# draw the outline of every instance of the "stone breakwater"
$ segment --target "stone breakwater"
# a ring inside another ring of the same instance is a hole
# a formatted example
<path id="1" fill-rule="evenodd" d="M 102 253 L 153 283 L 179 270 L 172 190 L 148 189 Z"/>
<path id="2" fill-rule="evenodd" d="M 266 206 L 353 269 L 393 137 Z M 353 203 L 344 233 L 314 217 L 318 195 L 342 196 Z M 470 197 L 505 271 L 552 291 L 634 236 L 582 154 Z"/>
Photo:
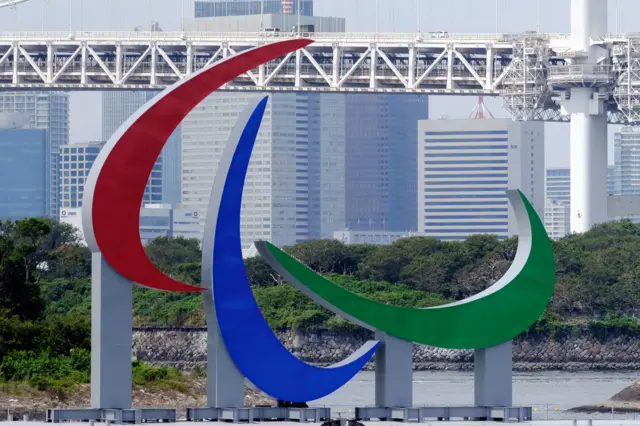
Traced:
<path id="1" fill-rule="evenodd" d="M 640 339 L 633 336 L 612 336 L 604 340 L 599 340 L 593 337 L 584 336 L 565 338 L 557 341 L 548 337 L 538 337 L 534 339 L 520 339 L 513 344 L 514 369 L 521 371 L 562 370 L 573 371 L 596 370 L 640 370 Z M 139 360 L 158 366 L 170 366 L 187 370 L 206 365 L 206 354 L 207 340 L 206 329 L 172 328 L 147 328 L 133 330 L 133 354 Z M 373 337 L 367 331 L 349 332 L 319 331 L 282 331 L 277 333 L 280 340 L 292 353 L 306 362 L 324 366 L 343 360 L 367 340 Z M 413 355 L 414 369 L 419 371 L 434 370 L 471 370 L 473 366 L 473 350 L 451 350 L 418 345 L 414 345 Z M 374 365 L 370 362 L 366 369 L 372 369 Z M 248 344 L 251 336 L 247 336 Z"/>

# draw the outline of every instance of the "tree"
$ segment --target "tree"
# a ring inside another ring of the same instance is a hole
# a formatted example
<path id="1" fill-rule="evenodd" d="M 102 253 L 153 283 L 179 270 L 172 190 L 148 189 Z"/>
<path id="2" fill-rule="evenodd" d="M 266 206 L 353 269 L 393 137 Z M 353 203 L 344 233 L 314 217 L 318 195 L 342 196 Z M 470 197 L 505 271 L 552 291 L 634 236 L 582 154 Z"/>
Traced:
<path id="1" fill-rule="evenodd" d="M 244 260 L 247 276 L 252 286 L 257 287 L 265 287 L 277 285 L 281 285 L 283 283 L 283 279 L 264 261 L 262 257 L 256 256 Z"/>
<path id="2" fill-rule="evenodd" d="M 173 274 L 177 265 L 187 263 L 201 263 L 202 254 L 199 241 L 195 239 L 186 239 L 182 237 L 175 238 L 159 237 L 147 244 L 145 248 L 147 256 L 156 267 L 165 273 L 169 274 Z"/>
<path id="3" fill-rule="evenodd" d="M 337 240 L 310 240 L 295 245 L 295 246 L 284 248 L 288 253 L 315 271 L 319 273 L 351 274 L 357 270 L 357 262 L 355 257 L 351 255 L 346 245 Z"/>
<path id="4" fill-rule="evenodd" d="M 38 284 L 37 267 L 43 262 L 38 253 L 39 247 L 43 240 L 51 229 L 45 221 L 38 219 L 29 219 L 15 222 L 7 221 L 0 223 L 0 311 L 4 311 L 7 316 L 16 316 L 23 320 L 33 320 L 39 318 L 44 310 L 44 305 L 41 299 Z"/>

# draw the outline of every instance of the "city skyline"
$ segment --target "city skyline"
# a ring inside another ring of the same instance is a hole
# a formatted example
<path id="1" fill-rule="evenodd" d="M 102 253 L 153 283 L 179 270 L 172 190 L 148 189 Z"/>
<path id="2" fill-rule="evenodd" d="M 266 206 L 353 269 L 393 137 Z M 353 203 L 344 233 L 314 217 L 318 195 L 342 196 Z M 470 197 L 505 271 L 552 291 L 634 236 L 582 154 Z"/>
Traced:
<path id="1" fill-rule="evenodd" d="M 38 31 L 44 28 L 49 31 L 88 30 L 131 30 L 135 27 L 149 28 L 152 19 L 159 21 L 165 31 L 176 31 L 181 29 L 181 19 L 193 16 L 194 1 L 150 0 L 133 3 L 122 0 L 114 0 L 108 3 L 94 0 L 71 0 L 56 2 L 57 7 L 45 0 L 32 0 L 12 10 L 6 9 L 0 13 L 0 22 L 6 30 Z M 380 7 L 377 16 L 373 7 L 364 7 L 365 0 L 342 2 L 334 0 L 315 0 L 314 13 L 318 15 L 345 17 L 348 22 L 347 31 L 395 31 L 415 32 L 420 27 L 421 31 L 496 32 L 495 0 L 434 2 L 425 0 L 412 1 L 411 7 L 397 8 L 397 3 L 389 0 L 379 0 Z M 71 143 L 99 139 L 100 129 L 99 93 L 71 92 Z M 498 32 L 512 32 L 536 29 L 538 25 L 538 15 L 535 3 L 522 0 L 499 1 Z M 569 127 L 565 124 L 546 123 L 546 167 L 569 167 Z M 540 0 L 539 22 L 541 31 L 552 32 L 569 32 L 569 2 L 555 2 L 551 0 Z M 430 97 L 429 106 L 433 118 L 445 115 L 455 118 L 464 118 L 473 105 L 473 101 L 457 96 Z M 619 9 L 616 17 L 614 2 L 610 2 L 609 27 L 611 31 L 628 32 L 639 27 L 631 17 L 640 10 L 640 5 L 630 0 L 618 0 Z M 485 101 L 497 118 L 507 117 L 498 98 L 489 98 Z M 609 164 L 613 162 L 613 134 L 619 130 L 619 126 L 609 126 Z M 420 13 L 416 12 L 415 4 L 420 4 Z M 86 105 L 95 105 L 96 109 L 87 109 Z M 464 13 L 450 13 L 455 10 L 464 10 Z"/>

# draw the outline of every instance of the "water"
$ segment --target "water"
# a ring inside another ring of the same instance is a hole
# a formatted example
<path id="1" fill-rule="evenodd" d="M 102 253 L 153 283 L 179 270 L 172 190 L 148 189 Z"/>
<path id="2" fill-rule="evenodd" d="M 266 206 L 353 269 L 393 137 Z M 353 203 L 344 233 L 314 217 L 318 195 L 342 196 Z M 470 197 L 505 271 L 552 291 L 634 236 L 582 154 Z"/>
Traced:
<path id="1" fill-rule="evenodd" d="M 640 373 L 636 372 L 552 372 L 514 373 L 514 405 L 534 407 L 534 419 L 582 419 L 635 419 L 633 414 L 592 413 L 592 414 L 563 412 L 571 408 L 603 402 L 635 381 L 640 380 Z M 414 372 L 413 397 L 415 406 L 428 405 L 473 405 L 473 372 L 453 372 L 440 371 L 436 372 Z M 350 415 L 355 406 L 366 406 L 374 404 L 374 372 L 361 372 L 345 386 L 329 396 L 311 403 L 311 406 L 331 406 L 335 411 L 341 410 Z M 640 412 L 635 418 L 640 419 Z"/>

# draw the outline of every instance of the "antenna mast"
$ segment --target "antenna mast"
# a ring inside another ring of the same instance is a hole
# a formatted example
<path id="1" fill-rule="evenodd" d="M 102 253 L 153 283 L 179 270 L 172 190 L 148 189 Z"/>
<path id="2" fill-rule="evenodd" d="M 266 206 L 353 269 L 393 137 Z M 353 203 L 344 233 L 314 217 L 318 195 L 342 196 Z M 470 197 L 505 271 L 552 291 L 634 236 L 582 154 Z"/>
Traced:
<path id="1" fill-rule="evenodd" d="M 484 103 L 484 96 L 480 94 L 478 102 L 467 119 L 478 119 L 495 118 Z"/>

